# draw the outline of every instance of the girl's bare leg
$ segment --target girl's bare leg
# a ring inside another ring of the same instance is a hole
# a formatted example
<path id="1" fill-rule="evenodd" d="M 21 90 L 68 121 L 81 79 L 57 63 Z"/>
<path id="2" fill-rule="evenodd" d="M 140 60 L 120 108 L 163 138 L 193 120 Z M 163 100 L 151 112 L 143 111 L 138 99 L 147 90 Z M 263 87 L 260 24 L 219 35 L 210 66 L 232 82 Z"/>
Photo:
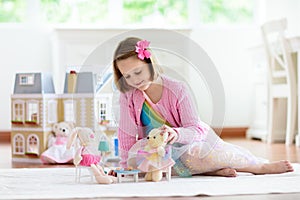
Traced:
<path id="1" fill-rule="evenodd" d="M 248 167 L 236 169 L 230 168 L 225 168 L 211 172 L 204 173 L 203 175 L 216 176 L 232 177 L 236 177 L 237 176 L 237 172 L 247 172 L 255 174 L 276 174 L 290 172 L 294 171 L 294 170 L 290 162 L 286 160 L 281 160 L 283 161 L 278 161 L 269 163 L 265 163 Z"/>
<path id="2" fill-rule="evenodd" d="M 294 171 L 294 170 L 290 162 L 286 160 L 281 160 L 283 161 L 279 161 L 268 163 L 264 163 L 260 165 L 251 166 L 243 168 L 237 169 L 238 172 L 249 172 L 255 174 L 277 174 L 281 173 L 290 172 Z"/>
<path id="3" fill-rule="evenodd" d="M 202 175 L 214 176 L 218 176 L 231 177 L 236 177 L 237 175 L 236 170 L 232 168 L 225 168 L 211 172 L 207 172 Z"/>

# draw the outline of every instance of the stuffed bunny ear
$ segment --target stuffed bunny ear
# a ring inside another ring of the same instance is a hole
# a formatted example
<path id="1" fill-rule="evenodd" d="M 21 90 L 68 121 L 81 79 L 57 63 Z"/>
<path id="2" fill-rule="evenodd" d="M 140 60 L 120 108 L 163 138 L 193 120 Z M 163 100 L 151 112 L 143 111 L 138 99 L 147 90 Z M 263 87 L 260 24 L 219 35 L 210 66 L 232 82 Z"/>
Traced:
<path id="1" fill-rule="evenodd" d="M 71 130 L 75 128 L 75 123 L 73 122 L 68 122 L 69 126 Z"/>
<path id="2" fill-rule="evenodd" d="M 58 127 L 59 123 L 54 123 L 52 127 L 52 131 L 55 133 L 59 132 L 58 131 Z"/>
<path id="3" fill-rule="evenodd" d="M 76 128 L 74 129 L 73 129 L 71 134 L 68 139 L 67 144 L 67 149 L 70 149 L 72 145 L 77 137 L 78 133 L 78 129 Z"/>

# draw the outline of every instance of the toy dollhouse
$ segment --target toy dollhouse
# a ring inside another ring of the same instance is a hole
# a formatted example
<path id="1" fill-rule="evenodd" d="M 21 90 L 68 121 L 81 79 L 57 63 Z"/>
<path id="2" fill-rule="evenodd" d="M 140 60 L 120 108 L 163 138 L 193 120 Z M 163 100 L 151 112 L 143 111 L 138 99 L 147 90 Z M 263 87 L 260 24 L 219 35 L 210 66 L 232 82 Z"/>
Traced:
<path id="1" fill-rule="evenodd" d="M 70 71 L 70 73 L 66 73 L 65 79 L 64 90 L 63 94 L 56 94 L 51 74 L 43 73 L 16 73 L 15 80 L 14 91 L 11 97 L 11 132 L 12 160 L 23 162 L 40 162 L 39 156 L 47 149 L 47 141 L 49 134 L 52 134 L 52 125 L 57 122 L 63 121 L 75 123 L 75 126 L 88 127 L 96 132 L 101 129 L 101 125 L 105 122 L 112 121 L 112 87 L 111 80 L 112 74 L 110 73 L 100 76 L 91 72 L 82 72 Z"/>

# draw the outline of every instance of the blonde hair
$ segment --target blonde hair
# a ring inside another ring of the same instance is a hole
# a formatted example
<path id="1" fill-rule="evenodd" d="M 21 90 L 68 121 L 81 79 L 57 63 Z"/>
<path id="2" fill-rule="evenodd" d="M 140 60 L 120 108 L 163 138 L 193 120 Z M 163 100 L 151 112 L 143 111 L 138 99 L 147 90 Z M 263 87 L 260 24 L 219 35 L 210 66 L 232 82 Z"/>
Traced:
<path id="1" fill-rule="evenodd" d="M 126 81 L 123 77 L 122 73 L 121 73 L 117 64 L 118 61 L 126 59 L 135 55 L 138 59 L 136 51 L 135 53 L 135 47 L 138 41 L 141 41 L 142 39 L 134 37 L 129 37 L 119 43 L 114 53 L 113 61 L 114 81 L 115 84 L 118 89 L 119 90 L 123 93 L 124 93 L 130 90 L 131 88 L 126 82 Z M 151 76 L 151 81 L 155 80 L 159 74 L 160 74 L 161 70 L 159 66 L 155 64 L 154 58 L 152 52 L 151 53 L 151 57 L 149 58 L 145 58 L 143 61 L 148 64 L 149 69 Z M 151 51 L 148 47 L 147 50 Z"/>

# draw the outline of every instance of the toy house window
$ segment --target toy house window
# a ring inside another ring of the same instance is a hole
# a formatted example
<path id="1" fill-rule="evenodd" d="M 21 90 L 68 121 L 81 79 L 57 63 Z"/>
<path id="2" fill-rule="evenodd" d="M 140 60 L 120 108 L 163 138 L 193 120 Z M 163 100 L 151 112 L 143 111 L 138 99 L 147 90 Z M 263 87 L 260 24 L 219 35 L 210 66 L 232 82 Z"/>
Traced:
<path id="1" fill-rule="evenodd" d="M 13 105 L 13 117 L 12 122 L 15 123 L 23 123 L 24 119 L 24 102 L 22 101 L 16 101 L 18 102 L 14 102 Z"/>
<path id="2" fill-rule="evenodd" d="M 33 85 L 34 83 L 34 74 L 22 74 L 24 75 L 20 75 L 19 78 L 19 84 L 22 85 Z"/>
<path id="3" fill-rule="evenodd" d="M 16 134 L 13 139 L 13 154 L 19 155 L 23 155 L 25 152 L 25 140 L 23 135 L 21 134 Z"/>
<path id="4" fill-rule="evenodd" d="M 76 110 L 74 102 L 72 100 L 68 100 L 64 102 L 64 121 L 69 122 L 75 122 L 75 116 Z"/>
<path id="5" fill-rule="evenodd" d="M 110 109 L 111 111 L 111 106 L 110 101 L 111 103 L 111 97 L 109 96 L 104 96 L 99 99 L 97 107 L 98 107 L 98 120 L 100 124 L 105 124 L 109 122 L 109 119 L 110 121 L 112 117 L 111 116 Z"/>
<path id="6" fill-rule="evenodd" d="M 26 154 L 32 154 L 39 155 L 39 138 L 36 136 L 38 135 L 32 134 L 28 136 L 27 141 L 27 149 Z"/>
<path id="7" fill-rule="evenodd" d="M 100 119 L 102 120 L 106 120 L 107 118 L 107 104 L 105 103 L 100 103 L 99 107 L 100 105 Z"/>
<path id="8" fill-rule="evenodd" d="M 50 100 L 48 103 L 48 123 L 56 123 L 57 121 L 57 101 L 53 100 Z"/>
<path id="9" fill-rule="evenodd" d="M 39 105 L 38 101 L 31 101 L 27 102 L 27 114 L 26 123 L 32 123 L 36 124 L 38 123 L 39 111 Z"/>

